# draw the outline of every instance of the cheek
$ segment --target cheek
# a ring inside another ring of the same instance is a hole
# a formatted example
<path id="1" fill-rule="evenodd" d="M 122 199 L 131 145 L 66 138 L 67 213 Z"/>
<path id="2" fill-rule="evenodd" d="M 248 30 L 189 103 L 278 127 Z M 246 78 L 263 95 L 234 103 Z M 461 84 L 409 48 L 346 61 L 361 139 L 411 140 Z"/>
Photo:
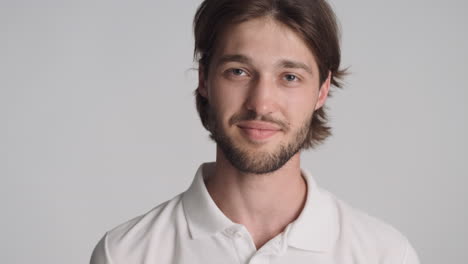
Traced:
<path id="1" fill-rule="evenodd" d="M 218 118 L 222 120 L 223 122 L 227 120 L 233 115 L 241 111 L 242 107 L 244 103 L 245 97 L 243 90 L 238 87 L 229 87 L 225 85 L 221 82 L 213 82 L 213 85 L 211 86 L 209 98 L 210 98 L 210 103 Z"/>
<path id="2" fill-rule="evenodd" d="M 286 114 L 288 118 L 292 124 L 298 124 L 303 122 L 305 118 L 310 116 L 314 110 L 314 107 L 317 101 L 318 97 L 318 93 L 311 90 L 297 90 L 295 91 L 289 91 L 287 95 L 284 95 L 285 100 L 285 104 Z"/>

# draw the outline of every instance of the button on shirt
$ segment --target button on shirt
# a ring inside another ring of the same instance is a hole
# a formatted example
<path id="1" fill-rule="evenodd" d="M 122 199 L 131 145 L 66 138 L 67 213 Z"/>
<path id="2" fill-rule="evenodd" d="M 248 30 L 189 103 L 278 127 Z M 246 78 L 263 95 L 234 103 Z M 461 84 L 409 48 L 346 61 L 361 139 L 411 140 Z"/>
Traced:
<path id="1" fill-rule="evenodd" d="M 419 264 L 418 257 L 406 238 L 389 225 L 349 206 L 328 192 L 318 187 L 311 175 L 302 168 L 301 172 L 307 183 L 307 198 L 303 209 L 297 219 L 289 224 L 282 232 L 257 249 L 251 236 L 245 226 L 233 222 L 222 213 L 207 191 L 204 180 L 213 169 L 215 163 L 205 163 L 200 166 L 189 189 L 170 200 L 161 204 L 142 216 L 137 217 L 107 232 L 94 249 L 91 259 L 91 264 L 166 264 L 181 263 L 226 264 L 309 263 L 334 264 Z"/>

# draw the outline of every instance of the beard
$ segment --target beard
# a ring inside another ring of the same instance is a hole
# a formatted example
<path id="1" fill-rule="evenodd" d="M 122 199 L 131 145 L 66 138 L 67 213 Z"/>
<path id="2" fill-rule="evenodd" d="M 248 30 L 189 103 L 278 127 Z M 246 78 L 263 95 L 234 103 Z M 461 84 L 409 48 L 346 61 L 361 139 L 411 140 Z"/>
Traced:
<path id="1" fill-rule="evenodd" d="M 211 133 L 210 137 L 215 141 L 222 151 L 227 160 L 238 170 L 245 173 L 260 174 L 266 174 L 277 170 L 284 166 L 290 159 L 304 147 L 310 128 L 312 118 L 312 114 L 304 122 L 298 130 L 294 133 L 289 142 L 277 145 L 274 150 L 269 152 L 265 151 L 254 151 L 242 148 L 234 143 L 232 139 L 225 133 L 220 124 L 219 119 L 210 108 L 208 115 L 209 130 Z M 273 119 L 267 116 L 258 116 L 254 111 L 250 111 L 245 114 L 237 114 L 230 118 L 229 123 L 230 126 L 240 121 L 259 120 L 274 123 L 280 126 L 285 134 L 289 130 L 289 126 L 282 121 Z"/>

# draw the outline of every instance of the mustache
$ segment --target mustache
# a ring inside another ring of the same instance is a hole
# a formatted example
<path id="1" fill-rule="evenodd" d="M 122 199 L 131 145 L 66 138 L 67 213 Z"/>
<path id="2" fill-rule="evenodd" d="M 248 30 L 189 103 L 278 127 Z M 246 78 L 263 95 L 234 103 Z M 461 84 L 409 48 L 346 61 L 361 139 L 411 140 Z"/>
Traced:
<path id="1" fill-rule="evenodd" d="M 233 125 L 239 122 L 244 121 L 252 121 L 254 120 L 267 122 L 272 123 L 277 125 L 284 131 L 288 131 L 289 129 L 289 125 L 288 123 L 278 119 L 272 117 L 268 115 L 259 115 L 254 111 L 246 111 L 248 112 L 238 113 L 233 115 L 229 120 L 229 125 Z"/>

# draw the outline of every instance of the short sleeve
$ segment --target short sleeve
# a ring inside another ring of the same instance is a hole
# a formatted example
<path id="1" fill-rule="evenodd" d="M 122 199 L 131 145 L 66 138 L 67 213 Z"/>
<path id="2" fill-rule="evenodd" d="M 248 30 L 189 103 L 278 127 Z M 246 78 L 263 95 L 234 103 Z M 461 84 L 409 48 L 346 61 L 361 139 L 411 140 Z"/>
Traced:
<path id="1" fill-rule="evenodd" d="M 112 262 L 109 256 L 107 248 L 107 232 L 103 237 L 98 243 L 95 247 L 92 253 L 91 257 L 90 264 L 112 264 Z"/>

